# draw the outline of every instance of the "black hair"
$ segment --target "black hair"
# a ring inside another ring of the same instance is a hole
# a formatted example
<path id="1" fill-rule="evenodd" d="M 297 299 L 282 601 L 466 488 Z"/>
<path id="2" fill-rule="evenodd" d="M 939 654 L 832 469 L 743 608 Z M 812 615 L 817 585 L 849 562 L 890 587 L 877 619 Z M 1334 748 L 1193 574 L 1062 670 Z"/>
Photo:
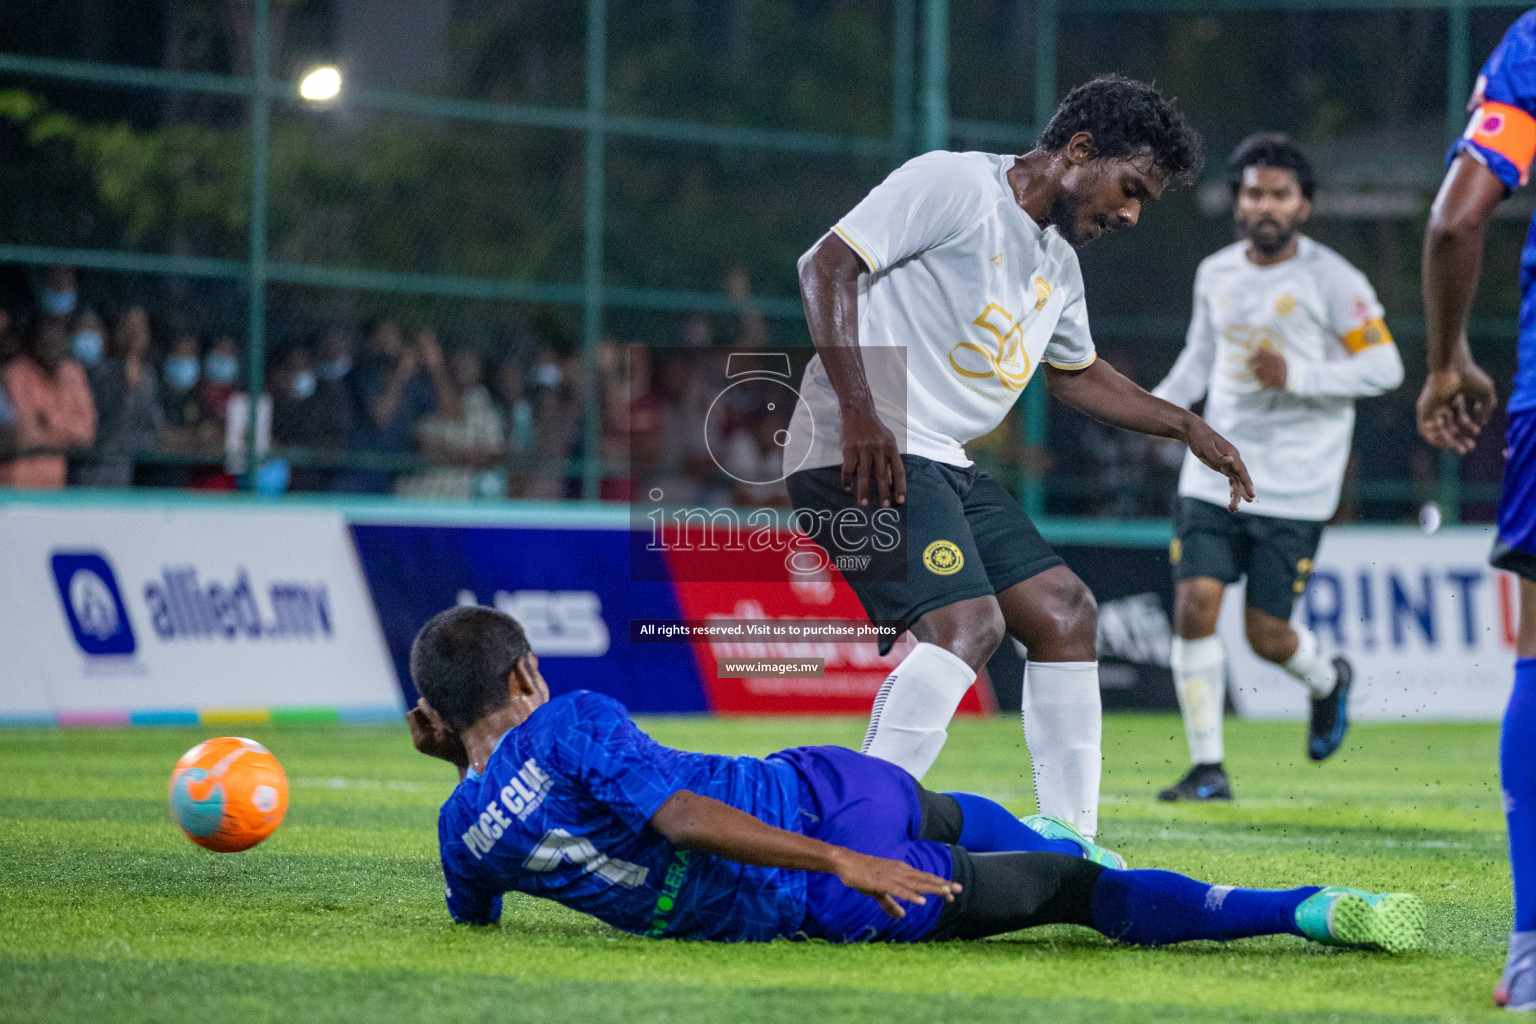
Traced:
<path id="1" fill-rule="evenodd" d="M 509 705 L 508 677 L 517 663 L 532 652 L 522 628 L 513 618 L 497 610 L 481 606 L 460 606 L 438 613 L 419 630 L 410 651 L 410 672 L 416 688 L 452 731 L 461 732 L 485 716 Z"/>
<path id="2" fill-rule="evenodd" d="M 1133 157 L 1149 149 L 1155 166 L 1161 169 L 1170 183 L 1192 181 L 1203 166 L 1203 141 L 1181 111 L 1154 86 L 1116 74 L 1105 74 L 1077 86 L 1068 93 L 1035 143 L 1037 148 L 1055 153 L 1065 148 L 1076 133 L 1087 132 L 1092 136 L 1094 158 L 1103 159 Z"/>
<path id="3" fill-rule="evenodd" d="M 1315 178 L 1311 163 L 1299 147 L 1284 133 L 1263 132 L 1247 136 L 1235 149 L 1228 163 L 1227 175 L 1234 197 L 1240 191 L 1245 170 L 1252 166 L 1268 167 L 1292 171 L 1295 176 L 1303 196 L 1311 201 L 1315 190 Z"/>

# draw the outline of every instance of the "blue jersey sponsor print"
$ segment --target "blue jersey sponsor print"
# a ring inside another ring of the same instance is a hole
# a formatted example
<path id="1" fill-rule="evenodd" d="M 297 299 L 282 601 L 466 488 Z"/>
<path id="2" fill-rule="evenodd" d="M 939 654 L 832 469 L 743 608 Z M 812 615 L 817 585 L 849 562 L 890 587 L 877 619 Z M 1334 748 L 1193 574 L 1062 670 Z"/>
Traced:
<path id="1" fill-rule="evenodd" d="M 551 899 L 631 933 L 724 941 L 759 941 L 799 933 L 806 911 L 806 874 L 751 866 L 677 849 L 647 823 L 670 796 L 684 789 L 719 800 L 777 827 L 798 831 L 800 776 L 786 761 L 689 753 L 666 748 L 641 732 L 618 701 L 586 690 L 550 700 L 502 738 L 482 774 L 466 776 L 440 810 L 439 837 L 449 910 L 458 922 L 489 923 L 500 919 L 502 893 L 515 890 Z"/>
<path id="2" fill-rule="evenodd" d="M 1481 70 L 1474 99 L 1478 106 L 1464 136 L 1452 147 L 1451 158 L 1465 151 L 1480 161 L 1512 190 L 1526 183 L 1536 142 L 1536 11 L 1528 11 L 1510 27 Z M 1522 294 L 1518 367 L 1508 407 L 1511 413 L 1536 407 L 1536 219 L 1532 223 L 1522 252 L 1520 279 Z"/>

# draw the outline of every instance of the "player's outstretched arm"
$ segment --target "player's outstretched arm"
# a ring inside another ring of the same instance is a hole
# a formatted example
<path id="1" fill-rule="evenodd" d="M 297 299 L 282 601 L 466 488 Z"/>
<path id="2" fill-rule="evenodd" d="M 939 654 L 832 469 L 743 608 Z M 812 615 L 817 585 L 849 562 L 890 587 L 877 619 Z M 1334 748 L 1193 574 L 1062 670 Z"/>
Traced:
<path id="1" fill-rule="evenodd" d="M 1100 357 L 1086 368 L 1075 370 L 1062 370 L 1046 364 L 1046 384 L 1054 396 L 1076 409 L 1109 424 L 1147 434 L 1182 441 L 1201 462 L 1228 477 L 1231 487 L 1230 509 L 1235 512 L 1242 500 L 1254 500 L 1254 489 L 1250 477 L 1236 448 L 1193 413 L 1154 396 L 1119 373 Z"/>
<path id="2" fill-rule="evenodd" d="M 1421 285 L 1425 311 L 1427 378 L 1417 402 L 1418 430 L 1429 443 L 1464 454 L 1471 450 L 1493 411 L 1497 396 L 1491 380 L 1472 358 L 1465 327 L 1479 281 L 1486 228 L 1495 208 L 1508 195 L 1507 185 L 1476 159 L 1464 152 L 1454 159 L 1432 206 L 1424 243 Z"/>
<path id="3" fill-rule="evenodd" d="M 961 890 L 960 885 L 894 860 L 870 856 L 771 826 L 751 815 L 716 800 L 688 791 L 681 791 L 668 798 L 654 814 L 649 824 L 676 846 L 758 866 L 835 874 L 845 885 L 874 898 L 892 919 L 906 916 L 898 900 L 923 905 L 926 895 L 942 896 L 948 902 Z"/>
<path id="4" fill-rule="evenodd" d="M 842 483 L 846 491 L 854 492 L 860 505 L 868 504 L 872 493 L 878 494 L 881 506 L 904 503 L 906 494 L 905 470 L 895 436 L 878 418 L 859 349 L 857 286 L 864 267 L 857 255 L 836 233 L 829 233 L 799 261 L 799 277 L 807 322 L 814 344 L 839 401 L 843 452 Z"/>

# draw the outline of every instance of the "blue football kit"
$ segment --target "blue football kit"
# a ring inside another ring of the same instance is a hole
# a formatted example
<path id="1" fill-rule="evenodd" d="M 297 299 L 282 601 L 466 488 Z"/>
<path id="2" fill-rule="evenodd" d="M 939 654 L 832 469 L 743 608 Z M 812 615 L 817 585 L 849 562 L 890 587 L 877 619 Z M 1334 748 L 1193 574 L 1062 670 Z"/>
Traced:
<path id="1" fill-rule="evenodd" d="M 1464 152 L 1479 161 L 1512 191 L 1526 183 L 1536 149 L 1536 11 L 1529 11 L 1513 24 L 1485 63 L 1477 81 L 1474 112 L 1465 133 L 1452 149 L 1451 159 Z M 1498 540 L 1493 564 L 1536 581 L 1536 222 L 1534 218 L 1522 251 L 1520 271 L 1521 302 L 1517 369 L 1508 405 L 1506 470 L 1498 514 Z"/>
<path id="2" fill-rule="evenodd" d="M 915 784 L 899 767 L 839 748 L 799 748 L 761 759 L 690 753 L 662 746 L 639 729 L 618 701 L 585 690 L 554 699 L 502 737 L 483 774 L 468 774 L 441 810 L 439 836 L 450 911 L 457 922 L 489 923 L 500 918 L 501 894 L 510 889 L 556 900 L 634 934 L 728 941 L 760 941 L 799 935 L 836 939 L 916 940 L 931 929 L 943 900 L 912 907 L 902 920 L 889 920 L 872 899 L 847 889 L 832 876 L 752 866 L 678 849 L 648 823 L 666 799 L 683 790 L 716 799 L 773 826 L 898 859 L 947 878 L 951 867 L 948 845 L 911 838 L 919 815 Z"/>
<path id="3" fill-rule="evenodd" d="M 929 793 L 899 766 L 840 747 L 797 747 L 761 759 L 689 753 L 665 747 L 641 732 L 617 700 L 580 690 L 550 701 L 502 736 L 482 773 L 466 775 L 440 810 L 439 837 L 449 912 L 460 923 L 491 924 L 500 920 L 504 892 L 517 891 L 551 899 L 631 933 L 655 937 L 726 941 L 764 941 L 780 938 L 899 942 L 980 937 L 1050 923 L 1078 923 L 1124 941 L 1149 944 L 1270 934 L 1306 934 L 1297 909 L 1319 889 L 1252 890 L 1210 885 L 1161 870 L 1115 870 L 1084 856 L 1094 848 L 1079 836 L 1042 835 L 983 796 Z M 877 857 L 893 859 L 964 885 L 953 904 L 932 896 L 893 920 L 871 899 L 830 874 L 751 866 L 675 846 L 648 823 L 664 802 L 684 790 L 718 800 L 776 827 Z"/>
<path id="4" fill-rule="evenodd" d="M 1514 896 L 1514 924 L 1499 1002 L 1529 1003 L 1521 1008 L 1536 1008 L 1536 755 L 1536 657 L 1516 660 L 1514 686 L 1501 728 L 1500 776 L 1506 812 Z M 1452 150 L 1451 158 L 1464 153 L 1479 161 L 1511 191 L 1526 184 L 1536 151 L 1536 12 L 1526 12 L 1508 30 L 1481 70 L 1474 94 L 1474 112 L 1465 133 Z M 1536 222 L 1534 218 L 1521 253 L 1518 362 L 1508 407 L 1505 470 L 1497 516 L 1498 534 L 1491 562 L 1496 566 L 1536 582 Z"/>

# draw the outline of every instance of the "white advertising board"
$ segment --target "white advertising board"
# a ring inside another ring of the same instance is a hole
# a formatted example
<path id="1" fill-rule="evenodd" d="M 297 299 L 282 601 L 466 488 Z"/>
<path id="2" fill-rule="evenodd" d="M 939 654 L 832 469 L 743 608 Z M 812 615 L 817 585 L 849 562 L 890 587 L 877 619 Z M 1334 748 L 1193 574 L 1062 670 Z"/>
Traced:
<path id="1" fill-rule="evenodd" d="M 400 691 L 346 525 L 338 512 L 246 509 L 213 510 L 75 509 L 19 506 L 0 507 L 0 718 L 45 718 L 113 721 L 175 721 L 211 709 L 336 709 L 341 712 L 400 708 Z"/>
<path id="2" fill-rule="evenodd" d="M 1500 717 L 1511 689 L 1518 610 L 1518 581 L 1486 564 L 1493 539 L 1492 527 L 1450 527 L 1429 535 L 1410 527 L 1337 527 L 1325 531 L 1312 577 L 1292 616 L 1293 625 L 1313 629 L 1326 654 L 1345 654 L 1355 666 L 1356 686 L 1350 702 L 1353 719 L 1395 721 L 1417 719 L 1492 720 Z M 1243 593 L 1234 586 L 1226 594 L 1218 629 L 1229 655 L 1229 689 L 1240 716 L 1262 718 L 1301 718 L 1307 713 L 1307 691 L 1289 675 L 1254 656 L 1243 636 Z"/>

